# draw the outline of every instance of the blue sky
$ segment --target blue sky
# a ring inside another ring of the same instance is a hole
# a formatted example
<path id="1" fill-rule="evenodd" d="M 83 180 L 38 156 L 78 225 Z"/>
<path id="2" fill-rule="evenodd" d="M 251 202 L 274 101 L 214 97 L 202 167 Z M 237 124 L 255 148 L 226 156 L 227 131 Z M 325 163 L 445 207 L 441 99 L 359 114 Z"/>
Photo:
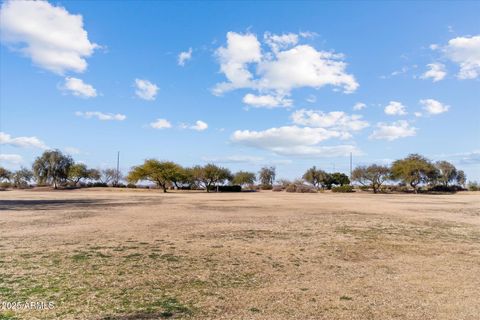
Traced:
<path id="1" fill-rule="evenodd" d="M 1 8 L 0 95 L 0 165 L 13 169 L 28 165 L 46 148 L 58 148 L 93 167 L 115 166 L 117 150 L 121 152 L 121 166 L 124 171 L 148 158 L 168 159 L 186 165 L 214 162 L 232 169 L 258 170 L 262 165 L 276 165 L 279 177 L 298 178 L 310 165 L 348 173 L 350 151 L 354 154 L 354 164 L 387 163 L 415 152 L 422 153 L 433 160 L 446 159 L 465 170 L 470 181 L 480 179 L 480 32 L 479 2 L 273 2 L 206 2 L 106 1 L 14 2 L 4 1 Z"/>

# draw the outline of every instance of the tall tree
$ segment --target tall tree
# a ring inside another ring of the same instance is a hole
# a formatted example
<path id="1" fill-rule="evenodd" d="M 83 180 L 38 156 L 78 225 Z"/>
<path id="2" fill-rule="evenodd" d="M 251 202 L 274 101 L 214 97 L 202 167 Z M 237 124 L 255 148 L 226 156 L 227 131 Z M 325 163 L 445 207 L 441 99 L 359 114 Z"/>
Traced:
<path id="1" fill-rule="evenodd" d="M 0 167 L 0 182 L 2 182 L 6 180 L 9 181 L 12 179 L 12 172 L 2 167 Z"/>
<path id="2" fill-rule="evenodd" d="M 251 185 L 255 183 L 256 179 L 255 173 L 251 172 L 243 171 L 240 171 L 236 172 L 232 180 L 233 184 L 244 186 L 245 185 Z"/>
<path id="3" fill-rule="evenodd" d="M 14 186 L 18 188 L 22 187 L 26 187 L 33 178 L 34 176 L 33 172 L 26 168 L 22 168 L 13 173 L 12 178 Z"/>
<path id="4" fill-rule="evenodd" d="M 398 179 L 402 180 L 405 184 L 409 185 L 413 188 L 415 193 L 419 192 L 418 191 L 418 186 L 422 183 L 426 183 L 437 177 L 437 171 L 435 167 L 429 160 L 422 156 L 418 154 L 411 154 L 403 159 L 397 160 L 392 164 L 391 171 L 393 179 Z"/>
<path id="5" fill-rule="evenodd" d="M 332 185 L 339 185 L 341 186 L 350 184 L 350 180 L 348 176 L 343 173 L 338 172 L 334 172 L 334 173 L 329 174 L 327 178 L 327 182 L 324 184 L 327 184 L 329 190 L 330 188 L 331 190 Z"/>
<path id="6" fill-rule="evenodd" d="M 68 174 L 68 180 L 69 180 L 76 185 L 80 182 L 81 179 L 85 179 L 89 178 L 89 171 L 86 165 L 82 163 L 76 163 L 71 166 L 69 171 Z"/>
<path id="7" fill-rule="evenodd" d="M 47 183 L 52 184 L 56 190 L 59 184 L 64 182 L 68 177 L 69 171 L 74 162 L 71 157 L 62 153 L 58 150 L 49 150 L 44 152 L 41 156 L 36 159 L 33 164 L 33 172 L 38 182 L 42 184 Z"/>
<path id="8" fill-rule="evenodd" d="M 100 180 L 102 175 L 101 174 L 100 170 L 96 169 L 89 169 L 87 173 L 88 175 L 87 179 L 90 179 L 96 181 Z"/>
<path id="9" fill-rule="evenodd" d="M 455 181 L 457 177 L 457 170 L 455 166 L 449 162 L 445 161 L 439 161 L 435 163 L 435 167 L 437 168 L 439 174 L 438 175 L 438 180 L 446 187 L 447 187 L 449 183 Z"/>
<path id="10" fill-rule="evenodd" d="M 276 172 L 276 168 L 272 166 L 270 167 L 264 167 L 260 169 L 259 174 L 259 178 L 261 185 L 270 187 L 273 186 L 274 180 L 275 182 Z"/>
<path id="11" fill-rule="evenodd" d="M 352 180 L 356 181 L 365 186 L 371 187 L 374 193 L 377 193 L 383 183 L 389 178 L 390 174 L 390 170 L 387 166 L 383 166 L 374 164 L 369 166 L 360 166 L 355 168 L 352 173 Z"/>
<path id="12" fill-rule="evenodd" d="M 460 186 L 465 187 L 466 181 L 466 175 L 464 171 L 463 170 L 459 170 L 457 173 L 457 177 L 456 178 L 457 182 Z"/>
<path id="13" fill-rule="evenodd" d="M 173 184 L 173 181 L 176 181 L 181 173 L 181 167 L 177 164 L 173 162 L 167 161 L 161 161 L 154 159 L 146 159 L 143 165 L 137 166 L 132 168 L 127 177 L 127 180 L 132 183 L 136 183 L 140 180 L 147 180 L 156 183 L 157 186 L 163 189 L 164 192 L 167 192 L 168 187 Z"/>
<path id="14" fill-rule="evenodd" d="M 117 175 L 117 170 L 112 168 L 105 168 L 107 169 L 102 169 L 100 172 L 100 176 L 98 180 L 100 180 L 101 183 L 109 185 L 108 184 L 111 182 L 113 182 Z"/>
<path id="15" fill-rule="evenodd" d="M 326 178 L 328 174 L 324 171 L 313 166 L 313 167 L 307 170 L 302 177 L 305 181 L 311 184 L 317 189 L 321 188 L 323 185 Z"/>
<path id="16" fill-rule="evenodd" d="M 204 186 L 207 192 L 209 192 L 211 188 L 226 181 L 232 181 L 233 177 L 229 169 L 212 164 L 208 164 L 204 166 L 196 166 L 192 169 L 195 179 L 199 184 Z"/>

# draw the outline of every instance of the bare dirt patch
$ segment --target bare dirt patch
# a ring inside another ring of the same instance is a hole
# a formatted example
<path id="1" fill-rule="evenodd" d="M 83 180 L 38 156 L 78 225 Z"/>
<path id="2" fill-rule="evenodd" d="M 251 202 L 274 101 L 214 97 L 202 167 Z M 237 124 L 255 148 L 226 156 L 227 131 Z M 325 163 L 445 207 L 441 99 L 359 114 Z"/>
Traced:
<path id="1" fill-rule="evenodd" d="M 0 193 L 0 301 L 53 301 L 56 307 L 51 310 L 30 310 L 0 311 L 0 319 L 151 319 L 175 318 L 214 319 L 478 319 L 480 287 L 480 193 L 464 193 L 449 195 L 293 194 L 267 192 L 238 194 L 164 193 L 159 192 L 97 189 L 62 192 L 34 191 L 9 191 Z"/>

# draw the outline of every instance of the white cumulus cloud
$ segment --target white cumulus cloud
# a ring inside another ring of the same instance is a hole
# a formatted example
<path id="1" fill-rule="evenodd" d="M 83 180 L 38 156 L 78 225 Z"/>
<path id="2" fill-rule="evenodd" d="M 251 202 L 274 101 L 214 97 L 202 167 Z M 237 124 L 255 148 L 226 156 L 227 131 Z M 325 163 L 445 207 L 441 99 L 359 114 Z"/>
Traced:
<path id="1" fill-rule="evenodd" d="M 353 106 L 353 110 L 358 111 L 365 109 L 367 107 L 365 103 L 359 102 L 357 103 Z"/>
<path id="2" fill-rule="evenodd" d="M 188 51 L 180 52 L 180 54 L 178 56 L 178 65 L 183 66 L 184 66 L 186 62 L 192 58 L 192 48 L 188 48 L 190 49 Z"/>
<path id="3" fill-rule="evenodd" d="M 96 90 L 92 85 L 84 83 L 83 80 L 76 78 L 72 77 L 68 77 L 64 79 L 66 80 L 65 81 L 62 89 L 69 92 L 75 96 L 81 97 L 84 98 L 90 98 L 98 96 Z"/>
<path id="4" fill-rule="evenodd" d="M 13 137 L 9 134 L 2 132 L 0 132 L 0 144 L 13 146 L 18 147 L 27 148 L 31 148 L 48 149 L 48 146 L 42 141 L 36 137 L 33 136 L 29 137 Z"/>
<path id="5" fill-rule="evenodd" d="M 450 106 L 444 104 L 436 100 L 432 99 L 423 99 L 419 101 L 421 102 L 419 103 L 423 105 L 423 110 L 425 110 L 428 114 L 433 115 L 440 114 L 448 111 L 450 107 Z"/>
<path id="6" fill-rule="evenodd" d="M 384 108 L 384 112 L 388 115 L 407 115 L 406 108 L 402 103 L 395 101 L 390 101 L 388 105 Z"/>
<path id="7" fill-rule="evenodd" d="M 345 72 L 347 64 L 342 60 L 344 55 L 323 51 L 318 51 L 314 48 L 308 45 L 299 45 L 290 49 L 276 53 L 274 58 L 265 58 L 258 66 L 258 73 L 260 76 L 258 83 L 259 88 L 265 90 L 273 90 L 279 92 L 288 93 L 293 89 L 303 87 L 310 87 L 318 89 L 326 85 L 331 85 L 337 87 L 342 87 L 347 94 L 357 90 L 358 84 L 353 76 Z"/>
<path id="8" fill-rule="evenodd" d="M 151 127 L 157 129 L 165 129 L 170 128 L 172 127 L 171 123 L 167 120 L 165 119 L 161 119 L 161 118 L 151 123 L 150 124 Z"/>
<path id="9" fill-rule="evenodd" d="M 229 91 L 242 88 L 253 90 L 260 94 L 249 97 L 269 97 L 268 107 L 281 106 L 284 102 L 283 97 L 288 96 L 293 89 L 304 87 L 309 87 L 317 89 L 327 85 L 342 88 L 344 92 L 350 93 L 356 90 L 358 85 L 353 75 L 346 73 L 347 64 L 343 61 L 344 55 L 325 51 L 318 51 L 310 45 L 298 44 L 299 36 L 293 33 L 278 35 L 265 33 L 264 41 L 270 49 L 262 52 L 262 46 L 256 35 L 250 33 L 244 34 L 227 32 L 227 45 L 216 49 L 216 56 L 220 65 L 220 70 L 225 76 L 227 81 L 216 84 L 213 90 L 214 94 L 219 95 Z M 271 97 L 277 97 L 276 101 Z"/>
<path id="10" fill-rule="evenodd" d="M 63 7 L 51 5 L 48 1 L 7 1 L 1 5 L 0 16 L 1 41 L 14 50 L 21 52 L 24 56 L 29 57 L 37 66 L 58 74 L 63 74 L 68 71 L 79 72 L 85 71 L 87 67 L 86 58 L 92 55 L 95 49 L 100 47 L 88 39 L 88 35 L 83 25 L 83 19 L 81 15 L 71 14 Z"/>
<path id="11" fill-rule="evenodd" d="M 135 93 L 139 98 L 150 101 L 155 100 L 157 93 L 159 89 L 158 86 L 151 82 L 147 80 L 141 79 L 135 79 Z"/>
<path id="12" fill-rule="evenodd" d="M 215 94 L 220 95 L 227 91 L 242 88 L 246 88 L 254 86 L 252 73 L 248 70 L 248 64 L 260 62 L 262 56 L 260 43 L 255 35 L 249 33 L 245 34 L 241 34 L 233 32 L 227 32 L 227 46 L 218 48 L 216 51 L 216 55 L 220 65 L 220 71 L 224 74 L 228 81 L 217 84 L 213 91 Z"/>
<path id="13" fill-rule="evenodd" d="M 323 157 L 345 155 L 351 152 L 358 154 L 359 150 L 354 146 L 350 145 L 328 146 L 318 145 L 323 141 L 335 138 L 345 138 L 345 133 L 340 132 L 323 128 L 316 128 L 292 126 L 283 126 L 285 127 L 273 128 L 261 131 L 238 130 L 233 133 L 231 140 L 235 143 L 269 151 L 279 155 L 284 155 L 308 157 Z"/>
<path id="14" fill-rule="evenodd" d="M 358 131 L 370 126 L 367 121 L 362 120 L 362 116 L 358 115 L 349 115 L 341 111 L 335 111 L 326 113 L 319 111 L 302 109 L 294 112 L 291 116 L 294 124 L 312 127 L 325 128 L 342 131 Z"/>
<path id="15" fill-rule="evenodd" d="M 293 33 L 283 34 L 282 35 L 272 34 L 270 32 L 266 32 L 264 35 L 264 40 L 266 44 L 270 46 L 273 52 L 277 52 L 281 49 L 285 49 L 292 46 L 297 44 L 298 42 L 298 35 Z"/>
<path id="16" fill-rule="evenodd" d="M 382 139 L 386 140 L 391 141 L 401 138 L 408 137 L 416 135 L 416 128 L 411 126 L 407 121 L 403 120 L 399 120 L 390 124 L 381 122 L 377 124 L 376 128 L 370 136 L 371 139 Z"/>
<path id="17" fill-rule="evenodd" d="M 419 77 L 423 79 L 427 79 L 431 78 L 433 82 L 436 82 L 444 79 L 447 73 L 445 69 L 445 65 L 441 63 L 430 63 L 432 64 L 427 64 L 428 70 L 423 74 Z"/>
<path id="18" fill-rule="evenodd" d="M 208 124 L 206 122 L 199 120 L 197 121 L 196 121 L 195 125 L 190 126 L 189 128 L 193 130 L 199 131 L 203 131 L 207 129 L 208 128 Z"/>
<path id="19" fill-rule="evenodd" d="M 457 75 L 458 79 L 474 79 L 480 76 L 480 35 L 471 36 L 457 37 L 448 41 L 447 46 L 440 46 L 436 45 L 429 47 L 433 50 L 441 50 L 448 59 L 459 65 L 460 69 Z"/>
<path id="20" fill-rule="evenodd" d="M 17 166 L 22 163 L 23 163 L 23 159 L 21 155 L 15 154 L 0 154 L 0 163 L 8 163 L 8 164 Z"/>
<path id="21" fill-rule="evenodd" d="M 96 118 L 103 121 L 115 120 L 116 121 L 122 121 L 126 119 L 126 115 L 120 114 L 107 113 L 103 113 L 98 111 L 92 111 L 82 112 L 79 111 L 75 112 L 75 116 L 82 117 L 88 119 L 92 118 Z"/>
<path id="22" fill-rule="evenodd" d="M 281 96 L 265 95 L 256 95 L 249 93 L 244 96 L 243 101 L 247 105 L 259 108 L 267 108 L 286 107 L 290 107 L 292 104 L 292 100 Z"/>

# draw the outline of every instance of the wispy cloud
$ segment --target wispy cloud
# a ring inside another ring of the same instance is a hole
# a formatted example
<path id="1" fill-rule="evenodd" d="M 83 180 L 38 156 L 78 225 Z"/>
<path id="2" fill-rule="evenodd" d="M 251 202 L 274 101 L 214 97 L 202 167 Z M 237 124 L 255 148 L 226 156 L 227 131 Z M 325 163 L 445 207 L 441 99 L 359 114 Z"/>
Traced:
<path id="1" fill-rule="evenodd" d="M 18 147 L 27 148 L 31 148 L 48 149 L 48 146 L 41 140 L 34 136 L 28 137 L 13 137 L 9 134 L 2 132 L 0 132 L 0 144 L 13 146 Z"/>
<path id="2" fill-rule="evenodd" d="M 122 121 L 126 119 L 126 115 L 120 114 L 107 113 L 103 113 L 98 111 L 92 111 L 82 112 L 78 111 L 74 113 L 76 116 L 81 117 L 88 119 L 93 118 L 97 118 L 98 120 L 107 121 Z"/>
<path id="3" fill-rule="evenodd" d="M 134 82 L 135 89 L 136 87 L 135 93 L 138 97 L 144 100 L 151 101 L 155 100 L 159 89 L 158 86 L 151 82 L 147 80 L 141 79 L 135 79 L 135 84 Z"/>

